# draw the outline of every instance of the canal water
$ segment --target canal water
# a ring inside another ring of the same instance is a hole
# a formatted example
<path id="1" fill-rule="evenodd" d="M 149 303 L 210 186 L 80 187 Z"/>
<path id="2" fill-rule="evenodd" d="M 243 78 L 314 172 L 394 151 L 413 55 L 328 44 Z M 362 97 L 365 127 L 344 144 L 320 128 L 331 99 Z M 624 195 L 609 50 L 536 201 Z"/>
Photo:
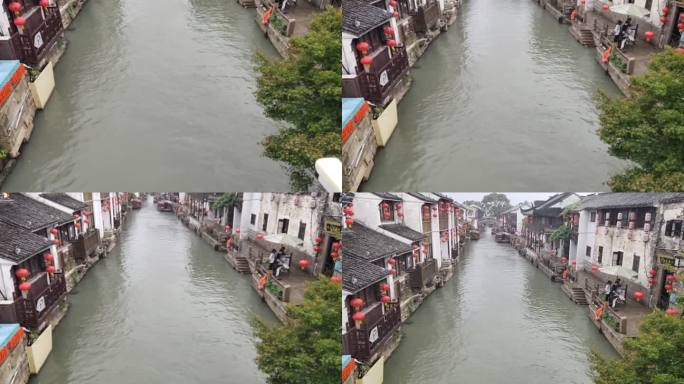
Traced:
<path id="1" fill-rule="evenodd" d="M 256 317 L 269 324 L 276 324 L 277 320 L 250 285 L 248 279 L 234 271 L 224 259 L 199 237 L 185 227 L 171 213 L 159 213 L 149 200 L 141 211 L 133 212 L 113 253 L 93 267 L 69 296 L 71 307 L 53 334 L 53 350 L 42 370 L 29 384 L 130 383 L 266 383 L 266 376 L 258 370 L 254 360 L 256 356 L 255 343 L 250 321 Z"/>
<path id="2" fill-rule="evenodd" d="M 90 190 L 95 186 L 101 190 L 171 190 L 201 188 L 205 190 L 243 190 L 259 186 L 265 190 L 288 190 L 288 177 L 278 164 L 262 156 L 263 149 L 259 143 L 264 137 L 277 131 L 277 123 L 265 117 L 255 99 L 254 55 L 258 51 L 275 58 L 277 53 L 255 23 L 254 9 L 244 9 L 233 0 L 89 0 L 66 34 L 69 43 L 65 54 L 56 68 L 56 88 L 46 109 L 38 113 L 31 142 L 22 148 L 23 156 L 3 187 L 7 190 Z"/>
<path id="3" fill-rule="evenodd" d="M 399 124 L 387 146 L 378 153 L 375 167 L 369 181 L 361 188 L 371 191 L 404 190 L 529 190 L 530 186 L 547 186 L 560 190 L 606 190 L 606 180 L 626 167 L 625 162 L 611 157 L 595 132 L 598 127 L 597 112 L 593 98 L 598 88 L 615 97 L 620 93 L 594 59 L 594 50 L 580 46 L 569 33 L 566 25 L 561 25 L 532 0 L 465 0 L 455 23 L 433 43 L 411 72 L 415 82 L 399 108 Z"/>
<path id="4" fill-rule="evenodd" d="M 441 289 L 435 291 L 411 317 L 403 328 L 404 337 L 399 347 L 385 365 L 385 382 L 394 384 L 435 383 L 475 383 L 546 384 L 552 382 L 574 384 L 592 384 L 588 354 L 593 350 L 606 357 L 617 357 L 616 353 L 591 322 L 587 314 L 587 307 L 574 304 L 561 290 L 558 283 L 554 283 L 515 251 L 510 245 L 495 243 L 490 234 L 483 234 L 482 239 L 470 243 L 457 266 L 453 278 Z"/>

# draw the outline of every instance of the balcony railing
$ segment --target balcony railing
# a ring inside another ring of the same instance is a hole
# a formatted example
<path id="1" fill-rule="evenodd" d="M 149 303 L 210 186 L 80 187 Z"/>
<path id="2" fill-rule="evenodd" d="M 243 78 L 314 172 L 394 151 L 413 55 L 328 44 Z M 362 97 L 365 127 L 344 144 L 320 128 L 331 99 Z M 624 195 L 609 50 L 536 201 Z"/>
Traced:
<path id="1" fill-rule="evenodd" d="M 33 329 L 38 329 L 47 318 L 51 311 L 66 294 L 66 286 L 63 274 L 53 274 L 53 277 L 48 279 L 47 273 L 44 272 L 31 279 L 32 286 L 25 299 L 20 292 L 14 299 L 12 303 L 0 305 L 0 322 L 17 322 L 26 327 Z"/>
<path id="2" fill-rule="evenodd" d="M 428 287 L 432 285 L 432 282 L 437 272 L 436 259 L 426 259 L 422 264 L 418 264 L 414 269 L 409 272 L 411 283 L 411 287 L 415 289 L 423 289 L 424 287 Z"/>
<path id="3" fill-rule="evenodd" d="M 404 47 L 395 47 L 394 52 L 390 54 L 389 47 L 385 47 L 379 51 L 372 54 L 373 62 L 367 73 L 360 65 L 357 72 L 358 74 L 355 78 L 343 79 L 343 93 L 345 97 L 362 97 L 376 104 L 384 106 L 391 101 L 389 97 L 394 88 L 408 70 L 409 66 L 406 51 Z"/>
<path id="4" fill-rule="evenodd" d="M 416 32 L 424 33 L 436 27 L 440 18 L 441 14 L 438 3 L 435 1 L 424 6 L 420 6 L 417 13 L 415 17 L 415 24 Z"/>
<path id="5" fill-rule="evenodd" d="M 100 243 L 99 233 L 96 229 L 92 229 L 87 232 L 82 234 L 75 240 L 71 242 L 73 251 L 74 258 L 77 260 L 84 260 L 92 254 L 96 250 Z"/>
<path id="6" fill-rule="evenodd" d="M 368 362 L 379 350 L 383 344 L 401 324 L 401 311 L 399 305 L 395 304 L 386 305 L 384 314 L 373 321 L 364 321 L 359 328 L 353 327 L 348 332 L 344 341 L 344 350 L 355 358 L 359 360 Z"/>
<path id="7" fill-rule="evenodd" d="M 17 59 L 26 64 L 33 66 L 39 66 L 47 53 L 48 48 L 52 46 L 55 40 L 63 30 L 61 15 L 57 6 L 51 6 L 41 10 L 40 7 L 35 7 L 26 12 L 27 16 L 27 23 L 24 27 L 23 33 L 15 32 L 9 40 L 0 41 L 0 59 Z"/>

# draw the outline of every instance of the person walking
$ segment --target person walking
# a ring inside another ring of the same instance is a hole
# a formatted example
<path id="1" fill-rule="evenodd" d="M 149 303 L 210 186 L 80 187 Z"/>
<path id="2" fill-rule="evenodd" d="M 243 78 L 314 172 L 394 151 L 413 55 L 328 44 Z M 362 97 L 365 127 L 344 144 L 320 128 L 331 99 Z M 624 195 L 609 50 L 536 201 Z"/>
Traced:
<path id="1" fill-rule="evenodd" d="M 614 37 L 613 41 L 619 46 L 620 40 L 621 40 L 622 28 L 622 21 L 618 19 L 617 23 L 614 28 L 613 33 Z"/>
<path id="2" fill-rule="evenodd" d="M 608 280 L 604 288 L 605 300 L 606 302 L 610 302 L 610 299 L 612 291 L 612 281 Z"/>
<path id="3" fill-rule="evenodd" d="M 269 269 L 271 270 L 273 274 L 275 274 L 277 265 L 276 261 L 277 255 L 277 253 L 275 249 L 272 249 L 271 253 L 269 255 L 268 261 L 269 265 Z"/>

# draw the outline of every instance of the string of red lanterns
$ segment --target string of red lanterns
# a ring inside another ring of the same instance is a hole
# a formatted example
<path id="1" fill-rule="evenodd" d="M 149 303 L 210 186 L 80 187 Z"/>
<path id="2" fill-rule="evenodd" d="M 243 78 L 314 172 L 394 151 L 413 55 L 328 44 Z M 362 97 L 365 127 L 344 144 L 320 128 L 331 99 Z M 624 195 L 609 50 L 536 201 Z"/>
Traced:
<path id="1" fill-rule="evenodd" d="M 347 228 L 351 229 L 353 224 L 353 217 L 354 213 L 353 208 L 353 204 L 349 203 L 344 207 L 343 212 L 343 213 L 345 217 L 345 224 Z"/>

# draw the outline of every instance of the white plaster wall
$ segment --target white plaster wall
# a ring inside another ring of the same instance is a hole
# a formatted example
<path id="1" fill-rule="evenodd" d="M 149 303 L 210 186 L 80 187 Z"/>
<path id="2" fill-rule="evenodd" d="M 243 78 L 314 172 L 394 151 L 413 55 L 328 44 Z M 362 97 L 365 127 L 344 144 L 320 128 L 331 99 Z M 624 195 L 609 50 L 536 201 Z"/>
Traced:
<path id="1" fill-rule="evenodd" d="M 0 259 L 0 288 L 5 296 L 5 298 L 0 297 L 0 303 L 11 303 L 14 293 L 14 282 L 12 274 L 11 269 L 15 264 L 8 260 Z"/>
<path id="2" fill-rule="evenodd" d="M 355 47 L 352 46 L 352 41 L 355 37 L 343 31 L 342 36 L 342 57 L 343 73 L 343 77 L 352 77 L 356 76 L 356 57 L 354 53 Z"/>
<path id="3" fill-rule="evenodd" d="M 4 8 L 0 7 L 0 39 L 7 39 L 9 38 L 10 30 L 10 19 L 8 13 L 5 12 Z"/>
<path id="4" fill-rule="evenodd" d="M 577 266 L 578 269 L 586 268 L 590 268 L 592 261 L 596 262 L 598 253 L 597 248 L 595 243 L 597 222 L 590 222 L 591 210 L 581 210 L 580 215 L 578 229 L 578 237 L 576 254 Z M 588 245 L 592 248 L 590 257 L 586 257 L 586 248 Z"/>
<path id="5" fill-rule="evenodd" d="M 239 227 L 241 231 L 239 238 L 244 240 L 248 235 L 248 230 L 252 230 L 256 231 L 258 227 L 257 226 L 259 222 L 259 214 L 261 202 L 261 192 L 245 192 L 243 195 L 242 214 L 239 223 Z M 250 225 L 250 220 L 251 214 L 256 214 L 257 220 L 254 225 Z"/>
<path id="6" fill-rule="evenodd" d="M 380 221 L 379 206 L 382 200 L 380 197 L 371 193 L 359 193 L 354 196 L 353 205 L 354 214 L 353 217 L 355 221 L 359 221 L 367 227 L 377 229 L 381 223 Z"/>
<path id="7" fill-rule="evenodd" d="M 263 193 L 261 201 L 260 212 L 257 219 L 258 229 L 261 230 L 263 225 L 263 215 L 268 213 L 268 220 L 266 230 L 266 234 L 277 234 L 279 229 L 278 226 L 278 221 L 282 219 L 288 219 L 289 223 L 287 235 L 295 239 L 298 237 L 300 221 L 306 224 L 302 249 L 307 253 L 312 255 L 316 254 L 313 250 L 314 240 L 317 236 L 323 237 L 323 229 L 321 225 L 324 203 L 324 198 L 320 196 L 314 196 L 304 193 L 298 194 L 276 193 Z"/>
<path id="8" fill-rule="evenodd" d="M 609 228 L 606 235 L 604 226 L 597 230 L 595 243 L 596 251 L 592 249 L 592 253 L 596 255 L 594 259 L 597 263 L 598 247 L 603 246 L 603 258 L 601 266 L 612 266 L 612 260 L 613 252 L 623 252 L 623 258 L 622 267 L 626 270 L 631 271 L 634 255 L 641 256 L 638 271 L 638 282 L 644 286 L 647 286 L 647 272 L 653 262 L 653 256 L 651 250 L 652 241 L 650 234 L 640 229 L 633 230 L 633 235 L 631 241 L 628 237 L 629 229 L 623 229 L 618 230 L 614 227 Z M 645 237 L 649 241 L 642 241 Z"/>

